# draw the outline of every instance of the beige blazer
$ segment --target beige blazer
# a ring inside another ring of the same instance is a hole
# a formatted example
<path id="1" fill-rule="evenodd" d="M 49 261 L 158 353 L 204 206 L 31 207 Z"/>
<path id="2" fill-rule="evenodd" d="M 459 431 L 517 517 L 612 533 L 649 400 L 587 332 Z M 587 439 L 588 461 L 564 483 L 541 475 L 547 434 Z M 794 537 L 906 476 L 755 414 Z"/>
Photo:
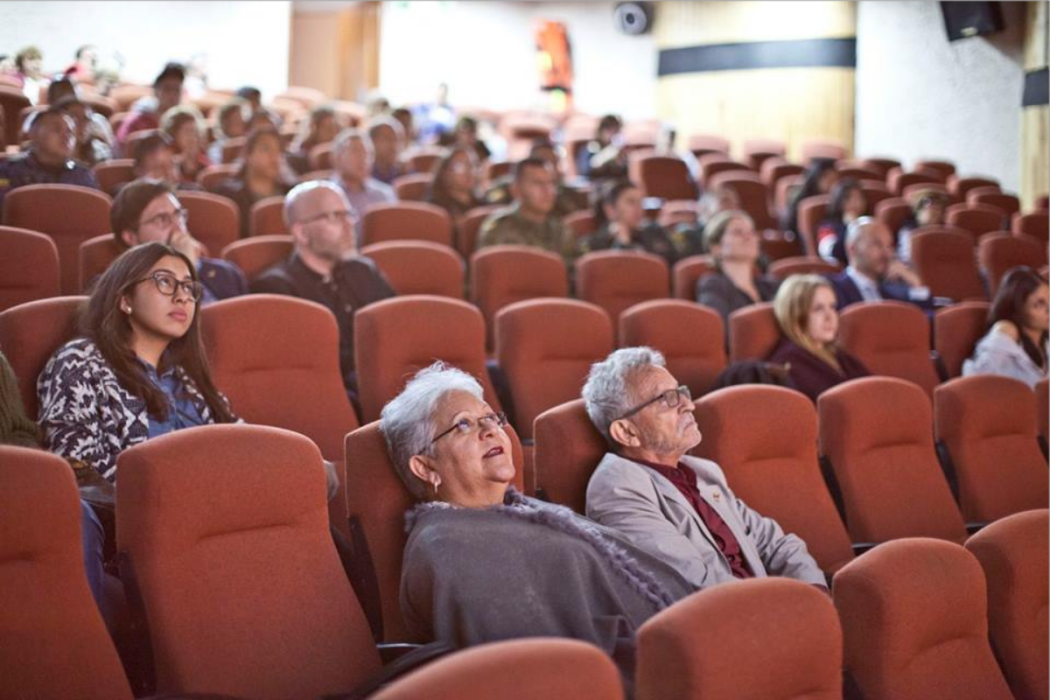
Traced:
<path id="1" fill-rule="evenodd" d="M 590 479 L 586 496 L 587 517 L 619 531 L 640 548 L 673 566 L 692 584 L 700 588 L 734 580 L 729 563 L 718 547 L 710 531 L 689 502 L 673 484 L 654 470 L 609 452 L 603 459 Z M 792 534 L 785 534 L 776 521 L 762 516 L 736 497 L 729 487 L 723 473 L 715 462 L 693 457 L 684 457 L 682 462 L 695 472 L 700 495 L 723 519 L 739 542 L 743 556 L 755 576 L 784 576 L 813 584 L 826 585 L 825 577 L 800 538 Z"/>

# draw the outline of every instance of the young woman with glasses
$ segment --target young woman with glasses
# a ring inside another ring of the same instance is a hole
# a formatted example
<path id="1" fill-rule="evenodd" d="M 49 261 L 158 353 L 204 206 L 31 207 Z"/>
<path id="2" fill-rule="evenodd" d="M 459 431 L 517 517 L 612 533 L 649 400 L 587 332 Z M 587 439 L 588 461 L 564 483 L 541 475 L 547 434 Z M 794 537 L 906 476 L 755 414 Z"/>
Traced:
<path id="1" fill-rule="evenodd" d="M 150 438 L 183 428 L 212 423 L 232 422 L 236 419 L 211 380 L 200 336 L 198 310 L 203 288 L 189 257 L 162 243 L 147 243 L 127 250 L 98 280 L 80 318 L 81 336 L 63 345 L 51 358 L 37 382 L 41 408 L 39 421 L 47 448 L 71 462 L 81 482 L 93 472 L 112 483 L 116 479 L 116 460 L 121 451 Z"/>

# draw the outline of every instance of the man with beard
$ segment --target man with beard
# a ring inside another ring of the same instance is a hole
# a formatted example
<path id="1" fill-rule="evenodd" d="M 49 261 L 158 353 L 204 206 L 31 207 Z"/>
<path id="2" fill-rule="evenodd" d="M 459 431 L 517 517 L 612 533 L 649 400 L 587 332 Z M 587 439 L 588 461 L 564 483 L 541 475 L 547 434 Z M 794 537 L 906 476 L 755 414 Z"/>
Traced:
<path id="1" fill-rule="evenodd" d="M 290 257 L 265 271 L 251 283 L 251 292 L 290 295 L 319 303 L 330 309 L 337 319 L 340 336 L 340 358 L 344 381 L 351 392 L 354 388 L 353 316 L 357 310 L 377 301 L 394 296 L 395 292 L 371 259 L 357 254 L 354 233 L 356 216 L 343 191 L 334 183 L 319 180 L 305 182 L 292 189 L 285 199 L 284 216 L 287 227 L 294 240 L 294 250 Z"/>
<path id="2" fill-rule="evenodd" d="M 807 582 L 826 590 L 826 578 L 798 536 L 786 534 L 776 522 L 755 512 L 734 495 L 717 463 L 685 454 L 701 441 L 690 393 L 666 370 L 663 355 L 647 347 L 621 349 L 593 366 L 582 392 L 588 414 L 611 447 L 592 476 L 586 493 L 587 517 L 626 536 L 634 545 L 675 567 L 697 589 L 750 577 L 783 576 Z"/>

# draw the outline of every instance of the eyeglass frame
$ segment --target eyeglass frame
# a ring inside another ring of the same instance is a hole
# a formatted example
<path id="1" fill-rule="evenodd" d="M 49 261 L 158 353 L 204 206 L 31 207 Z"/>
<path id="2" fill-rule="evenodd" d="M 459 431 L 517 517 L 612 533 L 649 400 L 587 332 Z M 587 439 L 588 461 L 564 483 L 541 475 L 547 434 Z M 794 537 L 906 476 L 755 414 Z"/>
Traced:
<path id="1" fill-rule="evenodd" d="M 659 401 L 663 400 L 667 408 L 677 408 L 681 403 L 681 399 L 684 398 L 688 401 L 692 401 L 692 396 L 689 387 L 685 385 L 680 385 L 675 388 L 666 390 L 654 397 L 630 409 L 615 420 L 621 420 L 630 418 L 649 406 Z M 671 396 L 675 397 L 672 402 Z"/>
<path id="2" fill-rule="evenodd" d="M 167 226 L 174 224 L 176 218 L 181 221 L 182 225 L 186 226 L 188 223 L 190 211 L 183 206 L 173 212 L 163 212 L 155 215 L 146 220 L 143 220 L 138 223 L 138 228 L 156 223 L 161 217 L 165 217 L 171 220 Z"/>
<path id="3" fill-rule="evenodd" d="M 432 446 L 439 440 L 455 431 L 459 430 L 461 434 L 467 434 L 472 431 L 471 423 L 481 427 L 483 420 L 488 420 L 495 418 L 497 428 L 502 428 L 508 424 L 506 413 L 502 411 L 494 411 L 479 417 L 473 421 L 469 418 L 462 418 L 454 423 L 451 427 L 434 437 L 428 445 L 428 448 Z M 468 427 L 464 429 L 459 428 L 464 422 L 468 423 Z"/>
<path id="4" fill-rule="evenodd" d="M 359 221 L 359 217 L 353 209 L 340 210 L 342 211 L 333 210 L 314 215 L 299 222 L 303 225 L 305 225 L 319 221 L 324 220 L 328 223 L 332 224 L 331 218 L 335 215 L 339 215 L 342 221 L 349 221 L 352 225 L 356 225 Z"/>
<path id="5" fill-rule="evenodd" d="M 158 293 L 173 298 L 177 295 L 180 289 L 188 295 L 194 302 L 198 302 L 203 297 L 204 285 L 198 280 L 179 280 L 173 273 L 159 270 L 136 281 L 129 285 L 129 288 L 147 281 L 152 281 Z M 171 280 L 175 286 L 170 293 L 164 291 L 161 287 L 161 280 Z"/>

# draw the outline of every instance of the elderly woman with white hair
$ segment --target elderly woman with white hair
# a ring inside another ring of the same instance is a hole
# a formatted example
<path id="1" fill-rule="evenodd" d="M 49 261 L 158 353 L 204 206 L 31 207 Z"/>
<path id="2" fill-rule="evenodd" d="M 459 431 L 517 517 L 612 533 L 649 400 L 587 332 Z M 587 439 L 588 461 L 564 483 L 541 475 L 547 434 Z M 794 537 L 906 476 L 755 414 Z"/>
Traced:
<path id="1" fill-rule="evenodd" d="M 410 493 L 420 502 L 407 516 L 409 535 L 404 554 L 400 601 L 407 628 L 419 638 L 466 646 L 503 639 L 539 636 L 569 637 L 595 643 L 626 669 L 631 667 L 634 633 L 646 619 L 694 590 L 674 570 L 617 535 L 564 508 L 523 496 L 509 485 L 515 473 L 505 419 L 484 401 L 481 385 L 465 372 L 437 363 L 419 372 L 382 411 L 380 424 L 394 468 Z"/>
<path id="2" fill-rule="evenodd" d="M 676 569 L 693 587 L 702 588 L 743 578 L 778 576 L 794 578 L 826 589 L 826 579 L 799 536 L 784 532 L 776 521 L 751 509 L 734 494 L 718 464 L 686 454 L 702 440 L 693 412 L 695 407 L 687 387 L 681 385 L 666 368 L 663 356 L 649 347 L 621 348 L 593 366 L 583 390 L 586 409 L 595 426 L 611 446 L 592 476 L 586 493 L 587 516 L 617 531 L 641 549 Z"/>

